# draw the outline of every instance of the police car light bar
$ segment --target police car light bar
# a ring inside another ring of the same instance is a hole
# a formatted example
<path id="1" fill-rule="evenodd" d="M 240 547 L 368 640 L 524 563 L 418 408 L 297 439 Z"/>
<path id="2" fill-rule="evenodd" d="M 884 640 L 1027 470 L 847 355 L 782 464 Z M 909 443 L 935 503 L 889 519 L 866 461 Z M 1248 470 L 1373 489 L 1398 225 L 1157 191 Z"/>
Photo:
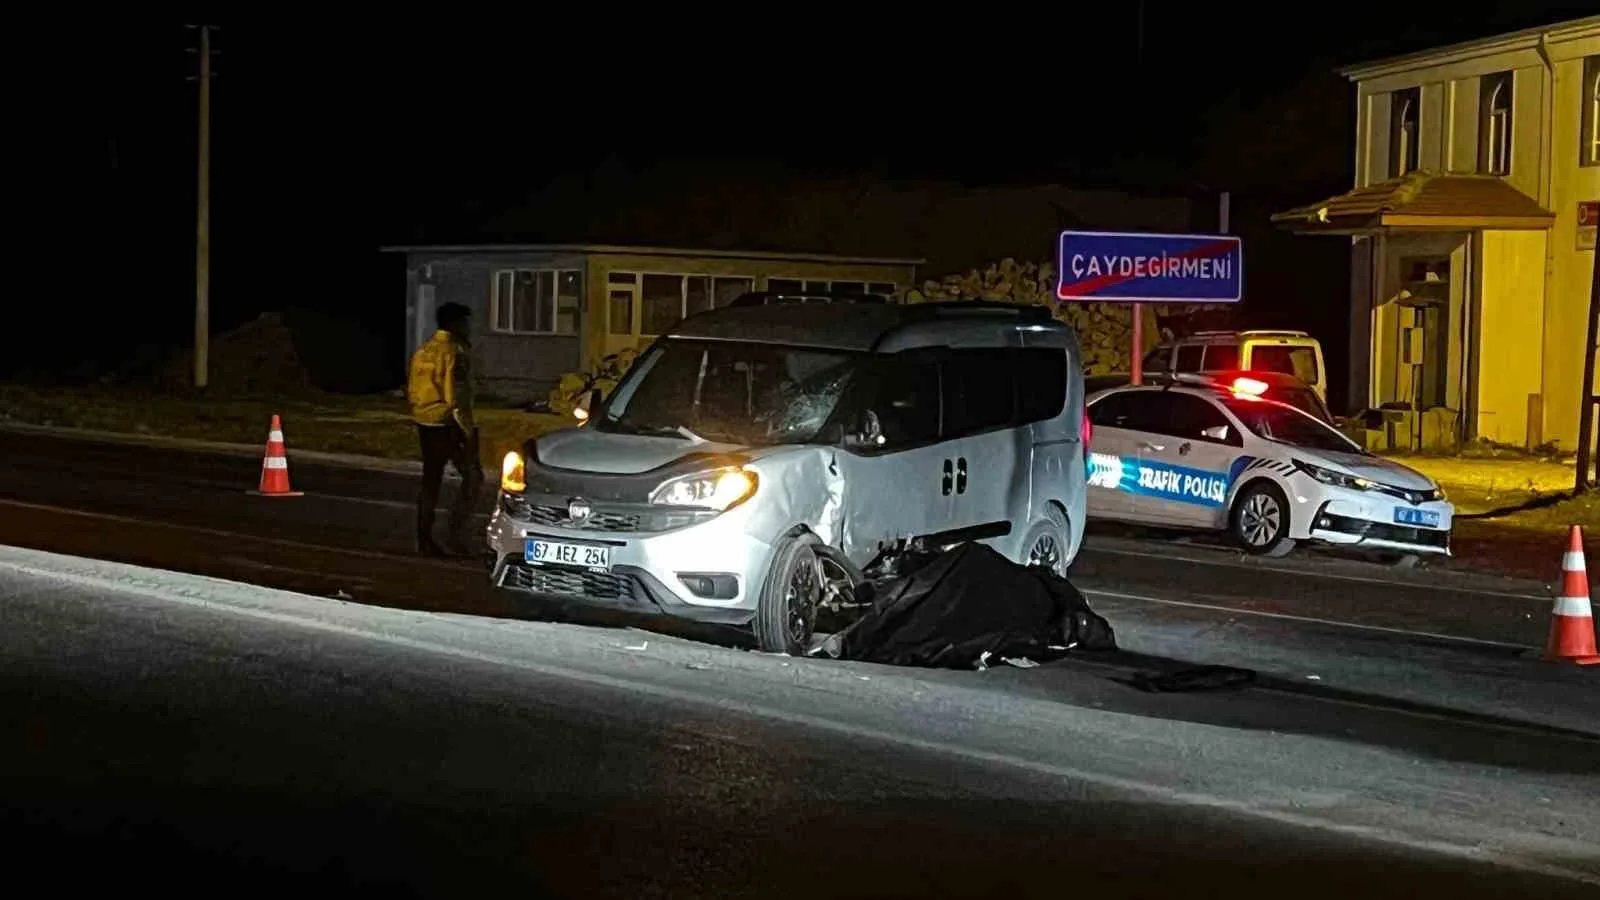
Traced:
<path id="1" fill-rule="evenodd" d="M 1265 393 L 1269 387 L 1266 383 L 1256 379 L 1245 377 L 1235 378 L 1231 386 L 1233 393 L 1258 397 Z"/>

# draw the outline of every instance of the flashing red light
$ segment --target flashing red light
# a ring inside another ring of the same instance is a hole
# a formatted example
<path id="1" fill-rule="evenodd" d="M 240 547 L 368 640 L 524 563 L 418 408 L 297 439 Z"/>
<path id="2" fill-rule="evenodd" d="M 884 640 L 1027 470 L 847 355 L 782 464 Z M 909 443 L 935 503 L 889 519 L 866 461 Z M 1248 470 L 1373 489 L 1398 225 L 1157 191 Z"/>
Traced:
<path id="1" fill-rule="evenodd" d="M 1266 383 L 1256 379 L 1245 377 L 1239 377 L 1232 382 L 1231 389 L 1234 393 L 1252 397 L 1259 397 L 1267 391 L 1268 387 Z"/>

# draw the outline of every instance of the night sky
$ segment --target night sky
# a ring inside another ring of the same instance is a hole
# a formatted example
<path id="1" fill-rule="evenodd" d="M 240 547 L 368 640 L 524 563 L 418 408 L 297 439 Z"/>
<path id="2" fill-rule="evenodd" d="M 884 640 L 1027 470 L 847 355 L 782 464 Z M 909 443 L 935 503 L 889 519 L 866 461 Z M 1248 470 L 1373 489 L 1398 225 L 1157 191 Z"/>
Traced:
<path id="1" fill-rule="evenodd" d="M 213 320 L 222 329 L 267 309 L 301 307 L 388 338 L 401 332 L 400 284 L 375 249 L 385 243 L 517 237 L 483 233 L 482 223 L 554 177 L 677 162 L 710 174 L 732 165 L 814 173 L 1177 190 L 1218 181 L 1218 122 L 1309 83 L 1339 97 L 1335 65 L 1591 14 L 1596 3 L 1385 4 L 1383 34 L 1357 33 L 1334 6 L 1238 6 L 1283 15 L 1231 14 L 1206 5 L 1147 2 L 1141 43 L 1136 2 L 1105 13 L 1026 19 L 966 15 L 857 25 L 822 10 L 769 25 L 749 19 L 652 22 L 618 11 L 597 20 L 495 19 L 444 22 L 377 13 L 362 19 L 291 15 L 218 21 L 213 148 Z M 38 280 L 50 302 L 20 304 L 41 329 L 58 320 L 63 292 L 86 312 L 71 341 L 35 341 L 8 364 L 98 374 L 135 347 L 187 342 L 192 305 L 195 134 L 194 33 L 177 20 L 88 17 L 79 22 L 35 26 L 12 62 L 31 86 L 11 109 L 25 146 L 12 190 L 36 263 L 79 278 Z M 1345 105 L 1301 118 L 1339 147 L 1320 168 L 1348 158 L 1348 90 Z M 672 244 L 670 234 L 639 242 Z"/>

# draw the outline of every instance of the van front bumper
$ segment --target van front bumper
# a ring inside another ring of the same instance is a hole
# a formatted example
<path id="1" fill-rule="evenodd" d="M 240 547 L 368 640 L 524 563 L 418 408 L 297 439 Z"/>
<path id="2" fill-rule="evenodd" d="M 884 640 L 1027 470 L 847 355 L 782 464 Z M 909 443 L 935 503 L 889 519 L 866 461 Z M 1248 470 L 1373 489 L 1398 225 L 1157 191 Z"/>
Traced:
<path id="1" fill-rule="evenodd" d="M 496 588 L 551 600 L 650 615 L 663 614 L 702 623 L 737 626 L 750 624 L 773 551 L 772 545 L 746 534 L 744 507 L 666 531 L 620 530 L 641 525 L 637 510 L 598 506 L 586 526 L 578 527 L 569 521 L 553 521 L 539 509 L 502 502 L 489 522 L 486 536 L 492 560 L 490 578 Z M 609 566 L 602 571 L 560 564 L 530 562 L 524 554 L 530 538 L 588 547 L 605 547 L 609 552 Z"/>

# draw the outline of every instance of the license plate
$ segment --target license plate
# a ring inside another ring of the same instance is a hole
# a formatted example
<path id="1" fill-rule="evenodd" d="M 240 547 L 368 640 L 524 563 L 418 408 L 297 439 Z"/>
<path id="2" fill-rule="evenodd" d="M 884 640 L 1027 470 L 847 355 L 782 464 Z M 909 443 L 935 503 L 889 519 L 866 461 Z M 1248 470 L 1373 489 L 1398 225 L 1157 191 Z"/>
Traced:
<path id="1" fill-rule="evenodd" d="M 1418 509 L 1406 507 L 1395 507 L 1394 512 L 1394 521 L 1399 524 L 1431 528 L 1437 528 L 1440 523 L 1440 514 L 1436 511 Z"/>
<path id="2" fill-rule="evenodd" d="M 525 543 L 525 561 L 534 564 L 556 564 L 577 566 L 592 569 L 609 569 L 609 556 L 610 548 L 565 543 L 535 539 L 528 539 Z"/>

